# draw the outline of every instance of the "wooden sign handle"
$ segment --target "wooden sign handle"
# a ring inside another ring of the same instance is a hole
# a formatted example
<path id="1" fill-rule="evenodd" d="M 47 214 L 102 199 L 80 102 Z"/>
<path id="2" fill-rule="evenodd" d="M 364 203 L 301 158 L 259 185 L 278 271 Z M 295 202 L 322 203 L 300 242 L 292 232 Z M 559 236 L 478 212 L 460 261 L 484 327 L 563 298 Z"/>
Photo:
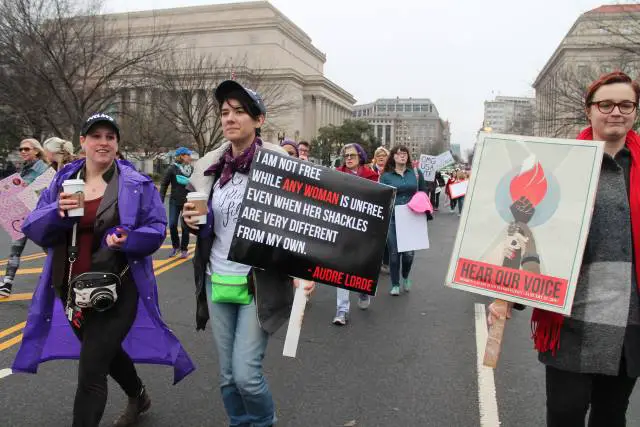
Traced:
<path id="1" fill-rule="evenodd" d="M 503 300 L 495 300 L 495 307 L 498 312 L 502 314 L 499 319 L 495 319 L 489 330 L 483 363 L 486 367 L 496 368 L 499 358 L 501 350 L 503 336 L 506 323 L 506 316 L 508 308 L 508 302 Z"/>

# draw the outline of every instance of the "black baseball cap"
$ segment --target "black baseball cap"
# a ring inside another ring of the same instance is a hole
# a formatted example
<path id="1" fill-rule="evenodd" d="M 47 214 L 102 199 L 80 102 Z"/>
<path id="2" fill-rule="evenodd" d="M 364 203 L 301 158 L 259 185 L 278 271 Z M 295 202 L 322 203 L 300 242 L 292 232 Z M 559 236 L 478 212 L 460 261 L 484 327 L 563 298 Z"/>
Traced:
<path id="1" fill-rule="evenodd" d="M 88 118 L 83 125 L 79 136 L 86 136 L 92 127 L 97 124 L 107 124 L 111 126 L 115 130 L 116 134 L 118 140 L 120 140 L 120 129 L 117 123 L 114 118 L 106 114 L 102 113 L 96 113 Z"/>
<path id="2" fill-rule="evenodd" d="M 245 93 L 252 101 L 262 115 L 266 116 L 266 107 L 262 98 L 257 92 L 243 86 L 234 80 L 227 80 L 220 83 L 215 90 L 215 97 L 219 104 L 222 104 L 229 94 L 235 91 L 240 91 Z"/>

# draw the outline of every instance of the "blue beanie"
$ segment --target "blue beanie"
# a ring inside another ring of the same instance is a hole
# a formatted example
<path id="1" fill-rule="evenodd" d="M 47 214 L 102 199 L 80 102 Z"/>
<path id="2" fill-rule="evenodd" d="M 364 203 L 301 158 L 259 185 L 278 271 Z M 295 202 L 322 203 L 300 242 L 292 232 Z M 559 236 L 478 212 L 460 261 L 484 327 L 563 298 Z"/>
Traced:
<path id="1" fill-rule="evenodd" d="M 187 155 L 191 155 L 192 153 L 188 148 L 184 147 L 179 147 L 175 152 L 175 156 Z"/>

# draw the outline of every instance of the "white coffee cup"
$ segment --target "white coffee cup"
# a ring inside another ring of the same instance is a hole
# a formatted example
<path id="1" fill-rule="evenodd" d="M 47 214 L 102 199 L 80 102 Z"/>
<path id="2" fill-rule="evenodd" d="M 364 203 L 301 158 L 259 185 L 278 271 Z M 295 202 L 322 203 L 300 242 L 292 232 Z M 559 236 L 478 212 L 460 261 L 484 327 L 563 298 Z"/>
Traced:
<path id="1" fill-rule="evenodd" d="M 199 214 L 196 218 L 197 220 L 196 224 L 201 225 L 206 224 L 207 220 L 208 207 L 207 206 L 208 197 L 205 193 L 197 192 L 189 192 L 186 197 L 187 201 L 194 204 L 196 209 Z"/>
<path id="2" fill-rule="evenodd" d="M 79 201 L 79 207 L 74 209 L 67 210 L 67 217 L 80 217 L 84 215 L 84 188 L 85 184 L 82 179 L 68 179 L 70 180 L 65 180 L 62 184 L 64 192 L 73 195 L 75 199 Z"/>

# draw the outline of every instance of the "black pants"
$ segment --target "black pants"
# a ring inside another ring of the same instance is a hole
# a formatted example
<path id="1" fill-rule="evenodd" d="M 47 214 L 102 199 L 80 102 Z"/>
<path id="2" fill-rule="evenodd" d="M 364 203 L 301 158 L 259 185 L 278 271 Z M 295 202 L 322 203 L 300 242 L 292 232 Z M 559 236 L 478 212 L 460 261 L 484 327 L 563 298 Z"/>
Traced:
<path id="1" fill-rule="evenodd" d="M 107 384 L 107 375 L 111 376 L 121 387 L 130 398 L 140 395 L 142 385 L 132 360 L 122 347 L 122 342 L 131 328 L 136 317 L 138 294 L 135 284 L 127 276 L 118 290 L 118 300 L 112 308 L 103 312 L 97 312 L 91 309 L 83 309 L 83 322 L 81 328 L 71 327 L 81 341 L 81 348 L 78 373 L 78 383 L 74 401 L 73 418 L 73 427 L 91 427 L 99 425 L 106 405 L 108 391 Z M 66 289 L 63 289 L 62 295 L 66 296 Z M 67 297 L 63 297 L 63 305 Z"/>
<path id="2" fill-rule="evenodd" d="M 437 193 L 435 189 L 431 192 L 430 198 L 431 203 L 434 209 L 438 209 L 439 207 L 440 198 L 440 194 L 438 191 Z"/>
<path id="3" fill-rule="evenodd" d="M 636 378 L 629 378 L 626 374 L 624 363 L 620 375 L 614 376 L 595 374 L 585 374 L 566 371 L 546 366 L 547 419 L 547 427 L 584 427 L 587 412 L 590 408 L 588 427 L 626 427 L 626 413 L 630 396 L 636 382 Z"/>

